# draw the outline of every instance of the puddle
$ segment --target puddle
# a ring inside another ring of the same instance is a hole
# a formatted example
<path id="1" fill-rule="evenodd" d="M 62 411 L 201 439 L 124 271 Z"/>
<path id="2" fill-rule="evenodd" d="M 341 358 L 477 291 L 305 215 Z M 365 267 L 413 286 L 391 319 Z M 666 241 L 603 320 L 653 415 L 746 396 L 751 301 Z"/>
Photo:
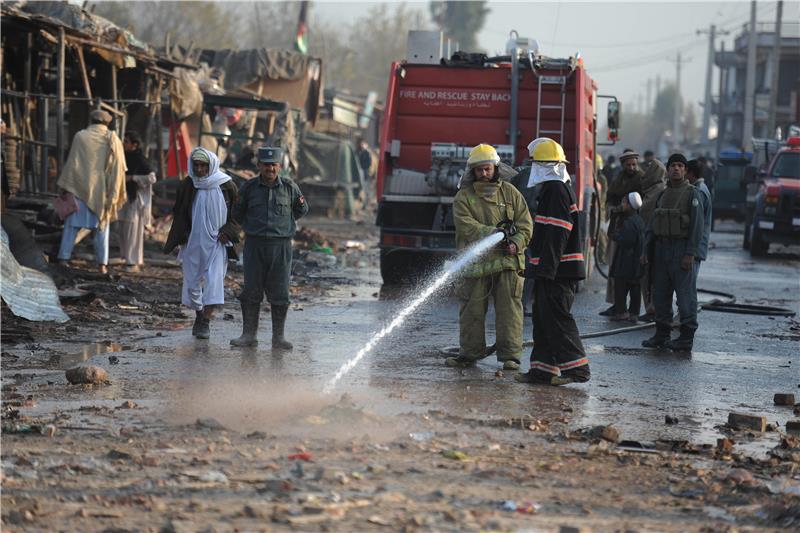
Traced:
<path id="1" fill-rule="evenodd" d="M 59 365 L 64 369 L 69 368 L 77 364 L 88 360 L 96 356 L 108 353 L 114 353 L 131 349 L 131 347 L 117 343 L 107 342 L 102 343 L 95 343 L 84 345 L 80 351 L 59 356 Z"/>

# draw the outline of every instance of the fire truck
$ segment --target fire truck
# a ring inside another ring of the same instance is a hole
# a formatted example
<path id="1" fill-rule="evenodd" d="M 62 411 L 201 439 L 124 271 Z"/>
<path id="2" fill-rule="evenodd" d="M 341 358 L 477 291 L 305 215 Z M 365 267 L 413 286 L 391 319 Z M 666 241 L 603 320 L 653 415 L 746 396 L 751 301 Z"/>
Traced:
<path id="1" fill-rule="evenodd" d="M 470 149 L 480 143 L 493 144 L 504 163 L 518 168 L 528 159 L 527 144 L 536 137 L 549 137 L 562 144 L 569 162 L 568 166 L 581 214 L 581 230 L 589 258 L 599 211 L 596 192 L 595 153 L 598 144 L 615 144 L 619 122 L 619 103 L 615 97 L 598 95 L 596 85 L 585 69 L 581 57 L 550 58 L 540 54 L 537 42 L 511 33 L 506 55 L 495 57 L 459 52 L 449 55 L 440 32 L 414 32 L 409 33 L 408 59 L 391 65 L 381 137 L 377 181 L 378 206 L 377 223 L 380 228 L 380 267 L 384 283 L 393 284 L 406 282 L 422 275 L 456 252 L 452 209 L 453 201 Z M 598 143 L 596 136 L 596 111 L 599 98 L 608 98 L 609 143 Z"/>

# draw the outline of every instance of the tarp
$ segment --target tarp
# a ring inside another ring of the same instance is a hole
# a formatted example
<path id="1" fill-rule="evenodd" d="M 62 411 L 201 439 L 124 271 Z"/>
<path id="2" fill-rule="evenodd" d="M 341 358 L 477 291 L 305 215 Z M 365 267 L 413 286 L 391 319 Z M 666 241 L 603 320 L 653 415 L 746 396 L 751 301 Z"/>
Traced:
<path id="1" fill-rule="evenodd" d="M 49 18 L 66 26 L 98 37 L 103 36 L 105 40 L 146 52 L 150 52 L 148 45 L 138 39 L 129 31 L 119 27 L 107 19 L 91 13 L 74 4 L 61 1 L 19 1 L 15 2 L 3 2 L 6 6 L 18 9 L 27 14 Z"/>
<path id="2" fill-rule="evenodd" d="M 64 312 L 60 305 L 57 289 L 53 281 L 49 276 L 33 269 L 21 266 L 17 261 L 10 249 L 8 236 L 4 230 L 0 230 L 0 295 L 9 307 L 14 315 L 33 321 L 48 321 L 65 322 L 70 319 Z"/>
<path id="3" fill-rule="evenodd" d="M 359 187 L 363 185 L 362 176 L 354 150 L 350 143 L 339 138 L 310 130 L 305 130 L 301 139 L 299 155 L 299 179 L 312 178 L 325 183 Z"/>
<path id="4" fill-rule="evenodd" d="M 320 60 L 295 51 L 280 49 L 260 49 L 238 50 L 223 49 L 225 50 L 202 50 L 198 61 L 207 63 L 212 69 L 217 68 L 225 72 L 223 85 L 226 90 L 231 90 L 243 87 L 259 80 L 267 78 L 275 80 L 297 80 L 306 76 L 310 63 Z"/>

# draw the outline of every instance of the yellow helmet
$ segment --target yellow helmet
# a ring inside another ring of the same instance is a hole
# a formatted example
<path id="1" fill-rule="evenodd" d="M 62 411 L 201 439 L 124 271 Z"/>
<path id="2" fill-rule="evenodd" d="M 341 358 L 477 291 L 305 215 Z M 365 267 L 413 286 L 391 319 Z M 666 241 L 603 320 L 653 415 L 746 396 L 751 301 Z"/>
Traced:
<path id="1" fill-rule="evenodd" d="M 496 150 L 493 146 L 486 144 L 480 144 L 471 150 L 467 162 L 468 169 L 479 165 L 492 163 L 490 164 L 498 165 L 500 161 L 500 158 Z"/>
<path id="2" fill-rule="evenodd" d="M 562 162 L 567 163 L 567 161 L 564 150 L 560 144 L 553 140 L 548 138 L 544 138 L 532 144 L 530 155 L 533 160 L 539 162 Z"/>

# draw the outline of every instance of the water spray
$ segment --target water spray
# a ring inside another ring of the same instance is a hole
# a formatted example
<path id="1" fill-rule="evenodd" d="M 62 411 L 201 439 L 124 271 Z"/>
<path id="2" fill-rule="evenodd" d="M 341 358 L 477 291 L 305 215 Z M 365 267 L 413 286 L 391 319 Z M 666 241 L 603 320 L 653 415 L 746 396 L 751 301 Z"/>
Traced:
<path id="1" fill-rule="evenodd" d="M 484 253 L 502 241 L 505 237 L 504 232 L 496 232 L 486 237 L 461 254 L 450 264 L 443 268 L 437 279 L 428 286 L 425 290 L 394 318 L 391 322 L 378 332 L 349 360 L 344 363 L 335 374 L 325 385 L 322 392 L 327 395 L 331 393 L 340 379 L 356 366 L 378 343 L 382 339 L 405 321 L 407 317 L 439 289 L 455 274 Z"/>

